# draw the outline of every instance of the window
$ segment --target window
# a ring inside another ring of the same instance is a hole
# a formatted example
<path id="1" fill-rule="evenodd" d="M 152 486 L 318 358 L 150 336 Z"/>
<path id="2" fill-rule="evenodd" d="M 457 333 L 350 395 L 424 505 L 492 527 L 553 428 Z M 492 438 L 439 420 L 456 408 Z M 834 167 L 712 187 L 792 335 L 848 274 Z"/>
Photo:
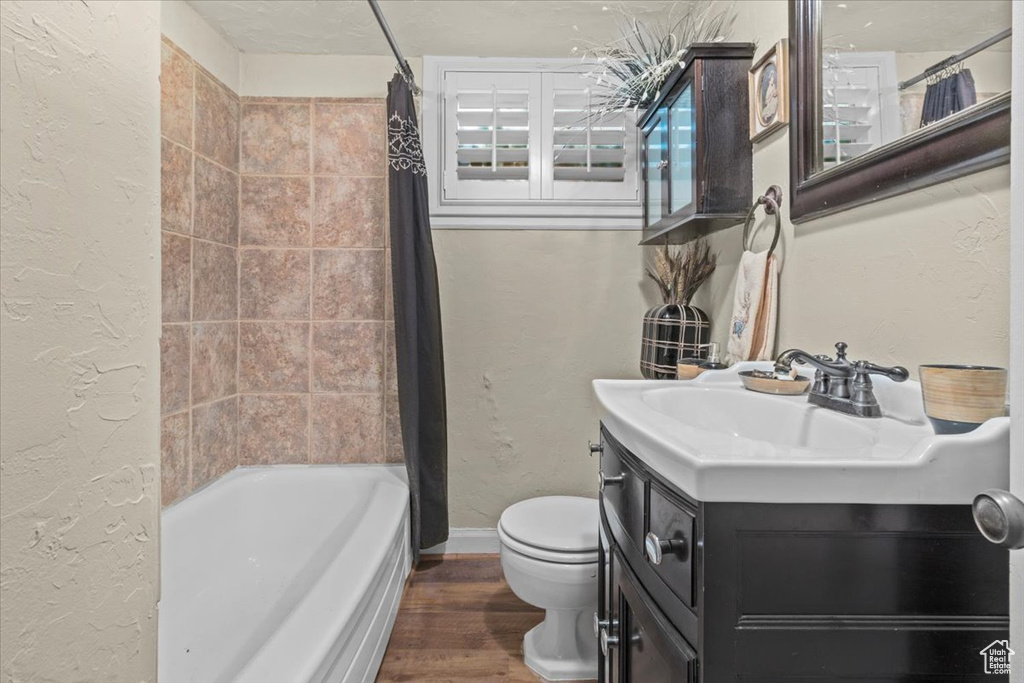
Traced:
<path id="1" fill-rule="evenodd" d="M 425 58 L 423 147 L 431 175 L 429 184 L 431 217 L 433 227 L 604 229 L 641 228 L 641 212 L 637 135 L 633 113 L 594 116 L 601 96 L 582 72 L 587 68 L 576 60 L 514 60 Z"/>

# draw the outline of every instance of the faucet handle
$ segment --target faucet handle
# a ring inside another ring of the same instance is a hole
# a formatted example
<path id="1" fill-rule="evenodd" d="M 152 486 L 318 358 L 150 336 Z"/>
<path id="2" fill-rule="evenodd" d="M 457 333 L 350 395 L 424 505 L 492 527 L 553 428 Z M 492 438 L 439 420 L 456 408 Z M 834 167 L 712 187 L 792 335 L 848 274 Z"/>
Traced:
<path id="1" fill-rule="evenodd" d="M 846 351 L 849 345 L 845 342 L 839 342 L 835 344 L 836 352 L 836 361 L 846 361 Z"/>
<path id="2" fill-rule="evenodd" d="M 901 366 L 885 367 L 861 360 L 855 364 L 856 375 L 865 376 L 872 374 L 883 375 L 895 382 L 901 382 L 906 381 L 909 377 L 909 371 L 905 368 Z"/>

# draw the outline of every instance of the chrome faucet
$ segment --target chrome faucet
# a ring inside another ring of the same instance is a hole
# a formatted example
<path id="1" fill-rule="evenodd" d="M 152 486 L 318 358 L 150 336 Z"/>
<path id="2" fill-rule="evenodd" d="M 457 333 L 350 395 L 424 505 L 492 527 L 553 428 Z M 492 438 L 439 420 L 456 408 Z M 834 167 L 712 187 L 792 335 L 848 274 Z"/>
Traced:
<path id="1" fill-rule="evenodd" d="M 858 417 L 882 417 L 881 409 L 873 393 L 873 387 L 870 374 L 884 375 L 897 382 L 908 380 L 909 374 L 906 368 L 899 366 L 887 368 L 862 360 L 854 362 L 848 360 L 846 355 L 847 343 L 841 341 L 835 345 L 837 358 L 833 359 L 825 355 L 812 355 L 798 349 L 790 349 L 780 354 L 775 361 L 776 376 L 789 378 L 793 362 L 808 364 L 816 369 L 808 401 L 812 404 Z"/>

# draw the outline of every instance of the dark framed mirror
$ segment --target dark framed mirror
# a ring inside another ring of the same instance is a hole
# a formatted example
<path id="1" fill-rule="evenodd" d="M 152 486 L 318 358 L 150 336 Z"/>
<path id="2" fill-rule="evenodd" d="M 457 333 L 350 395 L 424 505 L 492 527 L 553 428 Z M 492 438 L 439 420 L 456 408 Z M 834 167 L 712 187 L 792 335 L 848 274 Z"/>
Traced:
<path id="1" fill-rule="evenodd" d="M 790 0 L 790 126 L 790 217 L 796 224 L 1010 162 L 1010 0 Z"/>

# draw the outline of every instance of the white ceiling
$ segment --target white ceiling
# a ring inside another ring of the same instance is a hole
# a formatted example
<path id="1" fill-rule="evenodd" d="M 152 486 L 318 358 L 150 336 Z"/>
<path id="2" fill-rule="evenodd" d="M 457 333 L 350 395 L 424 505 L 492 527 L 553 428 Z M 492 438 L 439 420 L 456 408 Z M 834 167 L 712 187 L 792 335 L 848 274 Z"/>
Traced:
<path id="1" fill-rule="evenodd" d="M 380 5 L 406 58 L 428 55 L 553 57 L 569 57 L 574 46 L 582 48 L 587 41 L 610 41 L 618 36 L 617 26 L 623 17 L 615 0 L 461 0 L 380 0 Z M 188 0 L 192 7 L 239 50 L 252 53 L 275 53 L 389 55 L 389 48 L 366 0 Z M 640 17 L 665 18 L 673 5 L 683 7 L 688 3 L 654 0 L 628 2 L 630 14 Z"/>

